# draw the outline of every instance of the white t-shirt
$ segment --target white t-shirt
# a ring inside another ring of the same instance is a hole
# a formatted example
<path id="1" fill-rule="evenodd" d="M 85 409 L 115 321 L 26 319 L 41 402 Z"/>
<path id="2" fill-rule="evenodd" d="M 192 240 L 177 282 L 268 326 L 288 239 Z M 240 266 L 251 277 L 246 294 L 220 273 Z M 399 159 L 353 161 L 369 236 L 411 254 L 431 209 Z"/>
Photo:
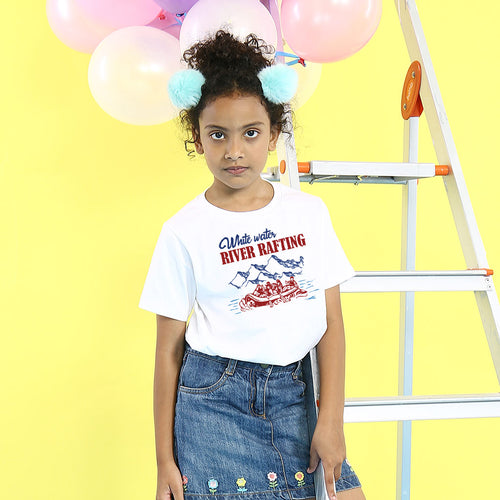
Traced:
<path id="1" fill-rule="evenodd" d="M 318 343 L 326 329 L 326 311 L 324 290 L 341 283 L 353 276 L 354 272 L 334 232 L 326 206 L 318 197 L 275 183 L 273 200 L 263 208 L 247 212 L 233 212 L 216 207 L 207 201 L 204 193 L 195 198 L 164 224 L 155 249 L 140 301 L 139 307 L 163 316 L 187 322 L 192 311 L 185 339 L 193 349 L 212 355 L 253 362 L 283 365 L 299 360 Z"/>

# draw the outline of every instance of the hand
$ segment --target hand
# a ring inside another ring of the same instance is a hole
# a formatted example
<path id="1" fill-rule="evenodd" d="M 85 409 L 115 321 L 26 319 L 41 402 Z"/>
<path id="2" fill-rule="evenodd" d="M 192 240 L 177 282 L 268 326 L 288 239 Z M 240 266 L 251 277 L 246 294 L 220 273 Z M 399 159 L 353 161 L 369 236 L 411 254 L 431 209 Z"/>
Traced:
<path id="1" fill-rule="evenodd" d="M 324 471 L 326 489 L 329 499 L 336 500 L 334 481 L 339 479 L 341 472 L 341 467 L 343 462 L 346 457 L 346 449 L 343 429 L 341 424 L 337 426 L 327 425 L 321 425 L 318 421 L 312 440 L 310 450 L 310 463 L 307 472 L 311 473 L 315 471 L 321 459 Z"/>
<path id="2" fill-rule="evenodd" d="M 183 485 L 182 476 L 176 464 L 173 462 L 165 466 L 158 468 L 157 491 L 156 496 L 156 500 L 172 500 L 172 496 L 176 500 L 184 500 L 183 491 Z"/>

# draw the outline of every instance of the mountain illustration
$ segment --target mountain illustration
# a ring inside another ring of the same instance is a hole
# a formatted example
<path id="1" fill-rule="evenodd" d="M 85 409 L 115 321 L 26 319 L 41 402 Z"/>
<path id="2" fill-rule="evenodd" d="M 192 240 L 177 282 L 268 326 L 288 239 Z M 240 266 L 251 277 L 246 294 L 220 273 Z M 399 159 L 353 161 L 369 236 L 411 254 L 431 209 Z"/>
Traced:
<path id="1" fill-rule="evenodd" d="M 265 265 L 259 264 L 252 264 L 246 271 L 238 271 L 230 283 L 232 285 L 239 289 L 250 284 L 256 285 L 271 280 L 281 279 L 287 277 L 301 275 L 304 264 L 304 258 L 301 256 L 299 260 L 291 259 L 283 260 L 273 254 Z"/>

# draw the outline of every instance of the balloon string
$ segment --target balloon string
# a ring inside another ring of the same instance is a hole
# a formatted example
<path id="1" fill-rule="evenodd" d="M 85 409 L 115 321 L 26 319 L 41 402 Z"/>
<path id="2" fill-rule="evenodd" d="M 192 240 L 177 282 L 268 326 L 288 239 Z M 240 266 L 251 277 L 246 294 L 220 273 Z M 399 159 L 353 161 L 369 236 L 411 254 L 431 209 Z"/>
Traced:
<path id="1" fill-rule="evenodd" d="M 286 52 L 279 51 L 275 51 L 276 57 L 281 56 L 292 58 L 292 60 L 287 62 L 286 63 L 286 64 L 292 66 L 290 65 L 300 64 L 305 67 L 306 67 L 306 63 L 304 59 L 294 54 Z"/>

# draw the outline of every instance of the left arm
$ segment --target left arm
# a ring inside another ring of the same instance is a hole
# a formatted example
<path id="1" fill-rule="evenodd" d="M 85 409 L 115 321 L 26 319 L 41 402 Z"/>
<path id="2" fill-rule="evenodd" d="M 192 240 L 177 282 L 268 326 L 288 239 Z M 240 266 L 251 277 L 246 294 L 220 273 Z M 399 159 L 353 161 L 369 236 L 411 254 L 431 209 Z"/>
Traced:
<path id="1" fill-rule="evenodd" d="M 334 480 L 340 477 L 342 463 L 346 456 L 346 451 L 343 428 L 343 416 L 345 392 L 345 339 L 340 297 L 340 287 L 338 285 L 325 291 L 326 302 L 327 328 L 325 333 L 316 348 L 319 367 L 320 383 L 320 405 L 317 423 L 311 443 L 309 473 L 314 471 L 321 460 L 324 469 L 326 486 L 329 498 L 334 498 Z"/>

